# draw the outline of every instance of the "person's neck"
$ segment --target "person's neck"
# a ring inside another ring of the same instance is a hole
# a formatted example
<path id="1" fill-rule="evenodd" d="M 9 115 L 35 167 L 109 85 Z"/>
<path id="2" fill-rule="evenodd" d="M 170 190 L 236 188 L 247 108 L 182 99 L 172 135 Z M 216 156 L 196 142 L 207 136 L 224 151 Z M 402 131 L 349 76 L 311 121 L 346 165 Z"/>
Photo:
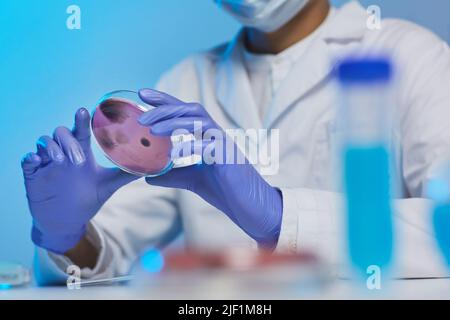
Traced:
<path id="1" fill-rule="evenodd" d="M 269 33 L 265 33 L 256 29 L 251 28 L 247 28 L 246 31 L 245 41 L 247 50 L 253 53 L 262 54 L 277 54 L 281 52 L 307 37 L 317 29 L 324 21 L 328 15 L 330 8 L 330 4 L 328 0 L 311 0 L 293 19 L 281 28 L 276 31 Z"/>

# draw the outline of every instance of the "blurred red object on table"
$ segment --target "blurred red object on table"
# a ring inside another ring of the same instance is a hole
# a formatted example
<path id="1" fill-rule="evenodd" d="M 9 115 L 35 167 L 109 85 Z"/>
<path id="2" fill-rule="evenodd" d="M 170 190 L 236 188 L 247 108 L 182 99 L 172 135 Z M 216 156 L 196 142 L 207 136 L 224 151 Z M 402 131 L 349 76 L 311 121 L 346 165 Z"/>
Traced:
<path id="1" fill-rule="evenodd" d="M 258 268 L 262 268 L 292 265 L 315 265 L 320 263 L 316 256 L 311 253 L 305 252 L 296 254 L 274 253 L 270 251 L 258 250 L 234 249 L 216 252 L 204 251 L 190 250 L 180 253 L 174 253 L 166 255 L 165 260 L 165 271 L 185 271 L 203 269 L 211 269 L 218 270 L 222 269 L 242 271 Z"/>

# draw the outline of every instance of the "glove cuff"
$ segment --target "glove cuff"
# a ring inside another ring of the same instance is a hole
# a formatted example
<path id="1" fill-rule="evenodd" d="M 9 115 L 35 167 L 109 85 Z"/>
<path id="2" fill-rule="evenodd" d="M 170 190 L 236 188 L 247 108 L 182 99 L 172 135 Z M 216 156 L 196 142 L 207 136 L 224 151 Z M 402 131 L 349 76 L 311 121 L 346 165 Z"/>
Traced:
<path id="1" fill-rule="evenodd" d="M 73 233 L 69 234 L 66 233 L 62 234 L 49 234 L 43 233 L 37 228 L 33 225 L 32 232 L 32 239 L 35 245 L 47 250 L 58 255 L 64 255 L 68 251 L 76 246 L 86 233 L 87 229 L 86 225 L 83 225 L 78 232 Z"/>

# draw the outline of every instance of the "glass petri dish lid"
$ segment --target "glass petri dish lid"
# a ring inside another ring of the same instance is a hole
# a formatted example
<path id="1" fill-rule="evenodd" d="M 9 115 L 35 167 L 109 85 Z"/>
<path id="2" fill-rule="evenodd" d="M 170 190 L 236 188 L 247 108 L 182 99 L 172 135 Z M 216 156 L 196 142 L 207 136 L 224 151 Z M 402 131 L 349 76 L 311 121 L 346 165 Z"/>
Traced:
<path id="1" fill-rule="evenodd" d="M 171 137 L 165 137 L 155 136 L 151 134 L 151 127 L 143 126 L 138 122 L 138 118 L 144 113 L 155 108 L 143 102 L 136 91 L 128 90 L 119 90 L 107 94 L 101 98 L 96 105 L 92 114 L 91 125 L 91 129 L 94 137 L 103 154 L 113 163 L 121 169 L 132 174 L 145 177 L 154 177 L 162 175 L 172 169 L 174 165 L 170 155 L 173 146 Z"/>

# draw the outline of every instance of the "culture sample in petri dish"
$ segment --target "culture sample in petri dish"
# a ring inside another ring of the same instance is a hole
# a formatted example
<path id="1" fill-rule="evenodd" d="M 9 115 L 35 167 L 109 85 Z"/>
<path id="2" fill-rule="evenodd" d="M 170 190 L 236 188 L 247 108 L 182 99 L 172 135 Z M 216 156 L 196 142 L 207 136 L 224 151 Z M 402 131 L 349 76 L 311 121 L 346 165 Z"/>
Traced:
<path id="1" fill-rule="evenodd" d="M 170 137 L 159 137 L 151 134 L 151 128 L 143 126 L 138 123 L 138 118 L 153 107 L 135 101 L 141 101 L 136 91 L 115 91 L 104 96 L 97 105 L 92 116 L 91 124 L 93 135 L 105 156 L 121 169 L 132 174 L 143 176 L 158 176 L 165 173 L 170 170 L 173 166 L 170 155 L 172 147 L 172 141 Z"/>

